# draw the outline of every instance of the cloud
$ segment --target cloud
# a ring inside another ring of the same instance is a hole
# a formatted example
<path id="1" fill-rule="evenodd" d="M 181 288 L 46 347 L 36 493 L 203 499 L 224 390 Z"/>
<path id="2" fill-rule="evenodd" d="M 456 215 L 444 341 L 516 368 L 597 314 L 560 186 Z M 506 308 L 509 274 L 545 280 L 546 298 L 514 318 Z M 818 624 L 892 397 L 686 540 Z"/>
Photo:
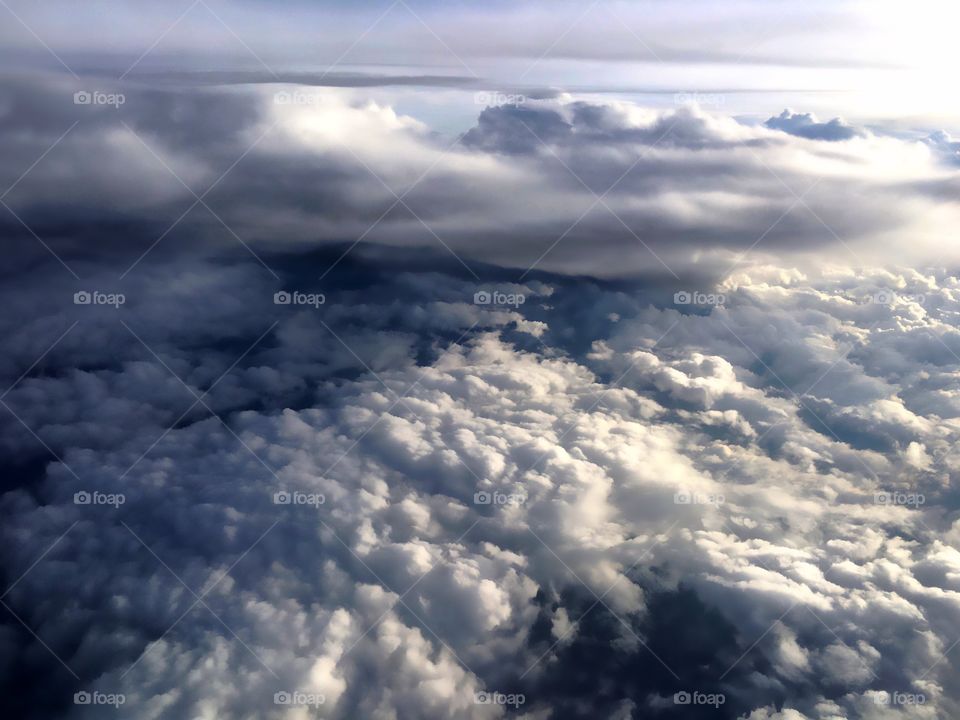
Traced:
<path id="1" fill-rule="evenodd" d="M 818 122 L 815 116 L 810 113 L 795 113 L 786 108 L 779 116 L 771 117 L 764 123 L 767 127 L 808 139 L 836 142 L 865 136 L 864 132 L 847 124 L 842 118 L 834 118 L 826 122 Z"/>
<path id="2" fill-rule="evenodd" d="M 565 76 L 582 76 L 569 67 L 570 60 L 612 63 L 656 63 L 661 74 L 684 77 L 674 66 L 738 64 L 741 74 L 753 65 L 777 66 L 778 70 L 890 66 L 889 56 L 866 42 L 850 48 L 849 36 L 852 32 L 871 40 L 883 39 L 885 30 L 901 31 L 884 48 L 891 53 L 912 37 L 907 31 L 937 30 L 930 19 L 892 12 L 875 13 L 872 25 L 856 5 L 821 3 L 792 10 L 788 18 L 758 3 L 745 3 L 721 12 L 709 2 L 697 2 L 688 7 L 666 7 L 653 3 L 604 9 L 585 9 L 573 2 L 492 3 L 481 7 L 451 6 L 431 0 L 415 0 L 395 8 L 372 8 L 332 2 L 321 11 L 298 0 L 285 2 L 288 12 L 278 18 L 264 2 L 247 1 L 238 6 L 219 0 L 177 11 L 159 2 L 146 2 L 136 11 L 117 11 L 114 22 L 121 31 L 115 39 L 115 57 L 104 57 L 95 41 L 106 4 L 99 1 L 81 10 L 57 1 L 48 15 L 19 0 L 10 6 L 73 66 L 93 56 L 99 66 L 117 67 L 114 77 L 139 59 L 138 70 L 175 65 L 197 65 L 198 56 L 209 60 L 205 67 L 244 67 L 252 57 L 278 73 L 289 66 L 290 58 L 308 58 L 325 68 L 336 61 L 361 65 L 389 65 L 389 60 L 403 57 L 408 65 L 488 71 L 507 60 L 521 72 L 536 60 L 546 66 L 568 60 Z M 10 26 L 4 35 L 12 50 L 34 50 L 36 41 L 19 26 Z M 791 31 L 779 34 L 775 46 L 756 42 L 756 29 L 778 19 Z M 319 37 L 311 30 L 325 22 L 354 43 L 349 52 L 333 37 Z M 157 28 L 168 30 L 157 42 Z"/>
<path id="3" fill-rule="evenodd" d="M 41 83 L 9 80 L 11 111 L 0 120 L 0 144 L 10 149 L 3 226 L 13 240 L 3 263 L 10 269 L 27 267 L 49 254 L 33 233 L 70 266 L 106 247 L 135 274 L 140 258 L 181 256 L 292 252 L 358 241 L 408 248 L 441 248 L 472 274 L 484 263 L 515 269 L 515 282 L 538 270 L 619 278 L 683 278 L 694 284 L 721 279 L 744 263 L 766 261 L 812 268 L 823 251 L 859 265 L 896 251 L 918 261 L 947 259 L 937 238 L 956 222 L 954 207 L 941 201 L 954 190 L 954 174 L 926 144 L 870 134 L 848 143 L 819 143 L 688 107 L 658 112 L 623 103 L 592 104 L 563 98 L 484 108 L 475 126 L 458 137 L 440 137 L 419 120 L 343 89 L 262 85 L 179 89 L 128 84 L 102 89 L 126 94 L 119 108 L 72 104 L 76 83 L 50 79 Z M 25 177 L 19 177 L 48 149 L 49 153 Z M 913 236 L 908 250 L 898 238 Z"/>
<path id="4" fill-rule="evenodd" d="M 28 472 L 2 495 L 6 602 L 81 679 L 76 679 L 9 614 L 1 638 L 24 675 L 8 674 L 5 700 L 23 717 L 94 717 L 69 699 L 82 689 L 125 693 L 128 708 L 145 717 L 281 717 L 274 692 L 322 693 L 325 716 L 500 717 L 504 706 L 473 703 L 477 691 L 525 696 L 521 711 L 551 717 L 682 716 L 675 692 L 724 693 L 723 717 L 824 717 L 882 712 L 869 693 L 923 693 L 918 717 L 952 712 L 959 698 L 948 650 L 957 620 L 957 557 L 950 540 L 958 505 L 942 476 L 953 471 L 954 399 L 946 393 L 959 361 L 915 340 L 924 333 L 952 343 L 953 278 L 941 272 L 800 273 L 753 267 L 724 286 L 725 305 L 705 310 L 674 304 L 672 289 L 621 289 L 558 275 L 522 287 L 486 284 L 529 296 L 517 309 L 473 304 L 477 283 L 451 272 L 406 269 L 400 252 L 386 273 L 382 253 L 356 256 L 320 308 L 273 305 L 277 285 L 258 266 L 149 264 L 122 309 L 75 306 L 43 276 L 4 290 L 4 300 L 31 309 L 31 324 L 12 337 L 5 375 L 9 386 L 75 319 L 80 322 L 6 395 L 5 456 Z M 95 491 L 124 503 L 75 505 L 74 494 Z M 592 325 L 604 340 L 586 347 L 569 328 Z M 303 259 L 291 263 L 280 286 L 295 287 Z M 880 287 L 898 288 L 890 302 L 874 301 Z M 273 495 L 286 492 L 301 498 L 276 505 Z"/>
<path id="5" fill-rule="evenodd" d="M 0 81 L 0 230 L 3 234 L 0 400 L 0 708 L 13 718 L 356 718 L 725 718 L 740 720 L 928 719 L 960 716 L 960 691 L 953 652 L 960 613 L 960 497 L 952 481 L 959 469 L 960 291 L 947 238 L 957 225 L 957 142 L 946 131 L 913 133 L 882 119 L 905 86 L 925 127 L 951 99 L 938 89 L 951 23 L 914 13 L 817 3 L 787 13 L 762 3 L 598 5 L 536 1 L 469 8 L 422 0 L 376 9 L 349 3 L 227 3 L 43 6 L 11 0 L 0 9 L 6 73 Z M 811 111 L 846 77 L 883 90 L 857 93 L 855 112 L 822 123 Z M 807 88 L 805 109 L 760 120 L 793 99 L 777 91 L 784 83 Z M 756 28 L 778 28 L 775 42 L 753 37 Z"/>
<path id="6" fill-rule="evenodd" d="M 940 153 L 951 162 L 955 163 L 960 162 L 960 141 L 954 140 L 950 134 L 944 131 L 937 131 L 926 138 L 925 143 L 933 149 Z"/>

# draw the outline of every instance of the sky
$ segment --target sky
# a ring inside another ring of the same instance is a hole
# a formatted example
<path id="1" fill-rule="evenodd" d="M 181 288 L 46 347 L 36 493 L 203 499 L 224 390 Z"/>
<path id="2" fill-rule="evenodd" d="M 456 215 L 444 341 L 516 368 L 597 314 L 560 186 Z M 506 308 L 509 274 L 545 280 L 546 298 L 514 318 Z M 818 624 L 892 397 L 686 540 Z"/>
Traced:
<path id="1" fill-rule="evenodd" d="M 0 705 L 4 717 L 31 719 L 489 719 L 937 720 L 960 716 L 960 453 L 960 285 L 955 230 L 960 224 L 960 100 L 952 90 L 959 8 L 951 2 L 649 2 L 281 1 L 0 2 L 0 329 Z"/>

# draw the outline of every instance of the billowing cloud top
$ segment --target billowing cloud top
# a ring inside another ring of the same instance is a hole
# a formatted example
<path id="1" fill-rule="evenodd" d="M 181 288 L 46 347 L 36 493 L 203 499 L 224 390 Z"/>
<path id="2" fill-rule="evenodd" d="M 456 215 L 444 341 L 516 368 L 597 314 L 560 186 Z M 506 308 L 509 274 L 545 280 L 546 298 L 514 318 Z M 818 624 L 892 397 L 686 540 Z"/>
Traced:
<path id="1" fill-rule="evenodd" d="M 768 127 L 781 130 L 794 135 L 811 139 L 831 141 L 849 140 L 864 134 L 839 118 L 835 118 L 827 122 L 818 122 L 811 113 L 794 113 L 789 110 L 785 110 L 779 115 L 768 119 L 765 124 Z"/>
<path id="2" fill-rule="evenodd" d="M 60 267 L 10 285 L 2 297 L 8 307 L 29 308 L 29 323 L 7 315 L 5 454 L 11 464 L 2 500 L 8 592 L 3 601 L 36 636 L 9 616 L 2 639 L 5 658 L 17 658 L 5 695 L 23 717 L 109 717 L 104 708 L 72 704 L 72 693 L 118 694 L 136 717 L 300 717 L 274 696 L 320 701 L 324 717 L 497 718 L 514 707 L 476 699 L 511 698 L 528 717 L 684 717 L 674 697 L 723 698 L 721 718 L 948 717 L 957 710 L 956 670 L 949 652 L 959 617 L 953 451 L 960 407 L 950 387 L 960 365 L 956 278 L 908 271 L 833 272 L 814 277 L 758 266 L 708 293 L 687 286 L 640 293 L 557 276 L 514 286 L 492 274 L 479 286 L 462 267 L 360 254 L 336 282 L 308 286 L 302 262 L 278 266 L 291 299 L 259 266 L 151 263 L 135 284 L 114 285 L 113 273 L 85 271 L 87 285 L 125 297 L 119 305 L 63 304 L 69 288 L 50 294 Z M 24 364 L 42 354 L 42 363 L 17 380 Z"/>
<path id="3" fill-rule="evenodd" d="M 5 150 L 6 232 L 21 236 L 6 261 L 26 263 L 43 250 L 30 234 L 35 233 L 66 263 L 107 246 L 133 268 L 145 256 L 185 245 L 202 249 L 232 236 L 256 253 L 358 240 L 412 247 L 444 247 L 473 273 L 478 262 L 515 268 L 517 281 L 534 269 L 615 277 L 703 275 L 719 279 L 754 259 L 819 265 L 823 254 L 852 266 L 884 262 L 893 254 L 902 262 L 951 261 L 953 252 L 942 240 L 959 221 L 954 197 L 957 190 L 956 152 L 942 134 L 927 141 L 897 138 L 786 111 L 763 125 L 749 125 L 690 106 L 655 112 L 626 103 L 514 98 L 513 104 L 476 107 L 479 117 L 467 132 L 438 135 L 420 121 L 384 105 L 358 99 L 355 91 L 284 85 L 189 90 L 122 86 L 123 91 L 75 90 L 76 82 L 7 80 L 0 138 Z M 19 177 L 46 150 L 49 158 Z M 74 105 L 73 92 L 92 100 Z"/>

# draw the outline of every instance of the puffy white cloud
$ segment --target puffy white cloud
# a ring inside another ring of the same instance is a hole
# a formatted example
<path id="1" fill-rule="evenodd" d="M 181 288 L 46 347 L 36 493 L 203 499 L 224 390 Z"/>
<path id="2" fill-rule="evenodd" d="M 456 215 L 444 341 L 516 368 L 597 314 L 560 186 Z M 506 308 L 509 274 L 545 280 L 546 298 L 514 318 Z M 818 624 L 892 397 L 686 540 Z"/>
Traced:
<path id="1" fill-rule="evenodd" d="M 524 693 L 532 717 L 577 716 L 586 711 L 550 682 L 588 671 L 570 661 L 605 636 L 615 677 L 636 662 L 663 675 L 651 686 L 613 685 L 596 703 L 625 716 L 679 690 L 650 649 L 687 682 L 718 683 L 731 711 L 750 717 L 933 717 L 957 707 L 950 649 L 960 612 L 960 558 L 955 547 L 956 504 L 943 480 L 956 462 L 947 452 L 956 434 L 952 399 L 929 400 L 940 382 L 946 387 L 960 360 L 909 340 L 921 332 L 953 343 L 952 279 L 940 272 L 805 276 L 769 272 L 728 287 L 726 304 L 703 315 L 612 293 L 594 311 L 621 315 L 602 342 L 565 350 L 563 305 L 583 298 L 583 288 L 558 278 L 550 289 L 526 288 L 532 299 L 517 313 L 463 304 L 471 286 L 454 280 L 434 287 L 436 314 L 401 312 L 379 326 L 400 285 L 380 289 L 347 312 L 350 294 L 330 299 L 320 315 L 277 312 L 268 287 L 247 283 L 238 309 L 190 302 L 206 290 L 184 290 L 183 301 L 214 348 L 227 336 L 234 352 L 196 354 L 185 337 L 171 338 L 142 320 L 155 299 L 149 283 L 122 316 L 199 395 L 275 318 L 280 324 L 208 395 L 229 428 L 207 411 L 163 433 L 195 398 L 111 316 L 79 316 L 92 324 L 50 355 L 51 366 L 69 368 L 72 357 L 98 358 L 85 368 L 29 375 L 4 399 L 64 460 L 3 495 L 5 561 L 15 579 L 76 520 L 66 537 L 12 589 L 5 601 L 93 688 L 121 692 L 142 717 L 308 717 L 308 709 L 274 705 L 274 692 L 322 693 L 329 717 L 497 717 L 503 706 L 474 703 L 474 692 Z M 729 627 L 698 680 L 684 660 L 698 649 L 685 639 L 664 646 L 653 627 L 680 633 L 695 611 L 667 620 L 661 596 L 691 591 Z M 901 303 L 873 301 L 877 286 L 926 295 L 913 322 L 903 324 Z M 264 405 L 260 377 L 269 368 L 274 387 L 310 386 L 294 408 L 283 393 Z M 869 692 L 924 693 L 924 705 L 887 708 L 866 697 Z M 125 494 L 121 506 L 74 505 L 74 494 L 83 490 Z M 35 453 L 37 440 L 21 429 L 6 442 L 18 455 Z M 433 349 L 421 366 L 409 354 L 426 340 Z M 245 323 L 218 325 L 217 319 L 243 308 Z M 44 654 L 37 642 L 22 638 L 3 642 Z M 289 504 L 274 504 L 281 491 L 302 494 Z M 87 717 L 79 706 L 59 709 L 66 716 Z"/>

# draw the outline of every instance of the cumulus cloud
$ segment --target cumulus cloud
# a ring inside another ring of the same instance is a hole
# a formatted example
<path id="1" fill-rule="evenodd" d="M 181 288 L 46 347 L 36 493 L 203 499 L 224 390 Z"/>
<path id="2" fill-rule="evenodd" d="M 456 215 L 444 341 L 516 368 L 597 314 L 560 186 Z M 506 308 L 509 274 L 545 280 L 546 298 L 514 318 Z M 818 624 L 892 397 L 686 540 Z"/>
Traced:
<path id="1" fill-rule="evenodd" d="M 780 115 L 768 119 L 764 124 L 769 128 L 781 130 L 790 134 L 809 139 L 829 141 L 841 141 L 864 136 L 864 132 L 848 124 L 841 118 L 834 118 L 826 122 L 818 122 L 815 116 L 811 113 L 796 113 L 786 108 Z"/>
<path id="2" fill-rule="evenodd" d="M 0 232 L 4 234 L 0 375 L 0 703 L 11 718 L 102 718 L 124 713 L 143 718 L 526 718 L 548 720 L 715 717 L 754 720 L 956 717 L 960 708 L 954 647 L 960 612 L 959 456 L 960 289 L 941 238 L 957 226 L 957 142 L 945 131 L 915 136 L 789 110 L 764 122 L 676 101 L 667 108 L 568 94 L 538 70 L 526 89 L 477 75 L 494 35 L 508 59 L 526 58 L 573 4 L 498 6 L 450 17 L 431 2 L 394 5 L 404 19 L 372 25 L 366 8 L 328 7 L 339 29 L 366 28 L 375 47 L 364 70 L 270 67 L 308 40 L 321 55 L 333 46 L 255 4 L 227 5 L 197 2 L 142 58 L 124 58 L 168 9 L 149 3 L 111 16 L 126 33 L 105 54 L 90 55 L 91 15 L 79 14 L 67 43 L 63 14 L 10 3 L 17 25 L 8 55 L 25 63 L 0 79 Z M 655 93 L 684 75 L 682 66 L 726 60 L 743 22 L 698 6 L 682 37 L 670 30 L 688 10 L 650 7 L 649 27 L 663 31 L 648 49 L 668 71 Z M 557 57 L 620 61 L 638 48 L 625 18 L 605 18 L 601 43 L 575 32 L 554 47 Z M 27 22 L 61 50 L 64 72 L 42 71 L 18 34 Z M 771 53 L 746 52 L 743 65 L 811 66 L 790 40 Z M 271 28 L 261 56 L 236 31 Z M 455 37 L 459 68 L 437 68 Z M 844 66 L 845 54 L 815 53 L 821 66 Z M 256 56 L 258 70 L 236 60 L 235 51 Z M 629 48 L 607 30 L 626 27 Z"/>
<path id="3" fill-rule="evenodd" d="M 205 265 L 201 282 L 163 283 L 178 267 L 153 263 L 122 309 L 77 306 L 24 287 L 4 292 L 34 307 L 34 323 L 13 342 L 7 385 L 22 375 L 39 336 L 51 343 L 75 320 L 80 321 L 6 396 L 5 453 L 20 469 L 2 497 L 6 604 L 37 636 L 7 614 L 2 643 L 43 684 L 10 678 L 5 698 L 24 717 L 97 717 L 102 708 L 73 705 L 72 692 L 119 692 L 141 717 L 295 717 L 309 712 L 274 703 L 278 691 L 322 695 L 325 717 L 501 717 L 510 706 L 475 702 L 477 692 L 502 693 L 532 717 L 681 716 L 675 693 L 724 694 L 723 717 L 933 717 L 954 712 L 958 698 L 949 650 L 957 620 L 956 502 L 949 485 L 957 410 L 947 388 L 960 362 L 942 347 L 954 343 L 954 279 L 939 271 L 802 274 L 759 267 L 730 279 L 722 308 L 694 309 L 655 289 L 633 293 L 557 276 L 527 286 L 487 285 L 528 294 L 522 307 L 503 309 L 473 303 L 477 285 L 466 273 L 404 270 L 380 277 L 380 261 L 360 257 L 320 308 L 274 305 L 276 286 L 259 268 Z M 575 305 L 606 323 L 602 341 L 584 347 L 569 330 Z M 924 698 L 910 708 L 876 702 L 876 693 Z M 75 504 L 84 491 L 126 499 L 121 504 Z M 880 287 L 897 296 L 880 304 Z M 161 304 L 167 321 L 150 320 Z"/>

